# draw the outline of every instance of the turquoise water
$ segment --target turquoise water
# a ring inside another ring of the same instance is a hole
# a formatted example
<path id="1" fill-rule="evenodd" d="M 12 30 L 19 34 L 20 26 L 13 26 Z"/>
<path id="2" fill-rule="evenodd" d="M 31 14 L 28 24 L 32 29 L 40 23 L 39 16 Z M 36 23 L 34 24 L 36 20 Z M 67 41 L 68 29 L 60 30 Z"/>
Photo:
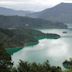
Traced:
<path id="1" fill-rule="evenodd" d="M 6 52 L 11 55 L 12 55 L 16 52 L 22 49 L 23 48 L 6 48 Z"/>
<path id="2" fill-rule="evenodd" d="M 31 62 L 43 63 L 44 61 L 49 60 L 50 64 L 52 65 L 59 66 L 57 65 L 62 66 L 63 60 L 64 62 L 67 58 L 68 59 L 72 57 L 72 30 L 66 29 L 47 29 L 43 30 L 39 30 L 45 33 L 54 33 L 62 35 L 61 36 L 61 38 L 54 40 L 56 39 L 45 39 L 39 40 L 39 43 L 37 45 L 28 47 L 25 47 L 20 50 L 16 52 L 12 55 L 12 60 L 16 66 L 19 62 L 19 60 L 21 60 Z M 62 32 L 66 31 L 68 33 L 65 34 Z"/>

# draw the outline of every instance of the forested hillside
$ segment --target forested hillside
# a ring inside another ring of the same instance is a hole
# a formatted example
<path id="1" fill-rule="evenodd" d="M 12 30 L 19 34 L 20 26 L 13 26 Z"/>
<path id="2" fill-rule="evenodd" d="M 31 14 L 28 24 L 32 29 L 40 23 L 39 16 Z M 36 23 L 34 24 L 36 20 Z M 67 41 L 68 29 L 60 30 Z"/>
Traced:
<path id="1" fill-rule="evenodd" d="M 42 29 L 55 28 L 62 28 L 60 29 L 64 28 L 63 29 L 68 27 L 63 23 L 59 22 L 53 22 L 46 20 L 45 20 L 38 18 L 22 17 L 18 16 L 2 16 L 1 14 L 0 19 L 0 28 L 29 28 L 38 29 Z"/>

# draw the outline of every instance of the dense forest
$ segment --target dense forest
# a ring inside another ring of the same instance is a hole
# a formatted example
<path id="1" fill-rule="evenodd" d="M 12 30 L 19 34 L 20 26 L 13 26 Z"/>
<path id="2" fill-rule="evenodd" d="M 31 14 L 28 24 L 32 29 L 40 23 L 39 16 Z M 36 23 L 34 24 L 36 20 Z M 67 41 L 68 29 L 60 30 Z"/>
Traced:
<path id="1" fill-rule="evenodd" d="M 60 35 L 54 34 L 49 34 L 51 33 L 47 34 L 43 33 L 37 30 L 31 29 L 26 29 L 22 28 L 18 29 L 6 29 L 0 28 L 0 43 L 3 43 L 5 48 L 17 47 L 21 47 L 21 48 L 25 46 L 35 45 L 38 44 L 38 40 L 41 39 L 45 38 L 56 39 L 60 38 Z"/>
<path id="2" fill-rule="evenodd" d="M 58 22 L 54 22 L 42 19 L 38 18 L 22 17 L 20 16 L 6 16 L 0 15 L 0 27 L 3 28 L 27 28 L 40 29 L 45 29 L 52 28 L 63 29 L 67 28 L 67 25 L 63 24 L 65 23 Z"/>

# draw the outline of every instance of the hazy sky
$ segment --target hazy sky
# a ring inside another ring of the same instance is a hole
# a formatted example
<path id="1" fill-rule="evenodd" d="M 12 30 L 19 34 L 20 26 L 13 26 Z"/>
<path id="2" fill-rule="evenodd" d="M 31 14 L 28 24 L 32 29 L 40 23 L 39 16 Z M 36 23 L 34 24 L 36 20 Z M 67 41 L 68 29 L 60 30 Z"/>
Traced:
<path id="1" fill-rule="evenodd" d="M 0 0 L 0 7 L 6 7 L 19 10 L 28 10 L 39 11 L 49 7 L 51 7 L 62 2 L 67 2 L 65 3 L 69 2 L 67 3 L 72 3 L 72 0 Z"/>

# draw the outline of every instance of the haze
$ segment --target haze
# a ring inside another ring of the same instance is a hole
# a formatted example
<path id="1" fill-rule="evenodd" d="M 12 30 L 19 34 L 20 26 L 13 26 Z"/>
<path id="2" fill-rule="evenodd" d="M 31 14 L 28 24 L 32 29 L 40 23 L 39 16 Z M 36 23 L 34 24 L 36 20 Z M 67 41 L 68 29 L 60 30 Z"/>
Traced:
<path id="1" fill-rule="evenodd" d="M 25 10 L 36 11 L 40 11 L 44 9 L 52 7 L 62 2 L 68 3 L 72 3 L 72 0 L 0 0 L 0 7 L 5 7 L 18 10 Z"/>

